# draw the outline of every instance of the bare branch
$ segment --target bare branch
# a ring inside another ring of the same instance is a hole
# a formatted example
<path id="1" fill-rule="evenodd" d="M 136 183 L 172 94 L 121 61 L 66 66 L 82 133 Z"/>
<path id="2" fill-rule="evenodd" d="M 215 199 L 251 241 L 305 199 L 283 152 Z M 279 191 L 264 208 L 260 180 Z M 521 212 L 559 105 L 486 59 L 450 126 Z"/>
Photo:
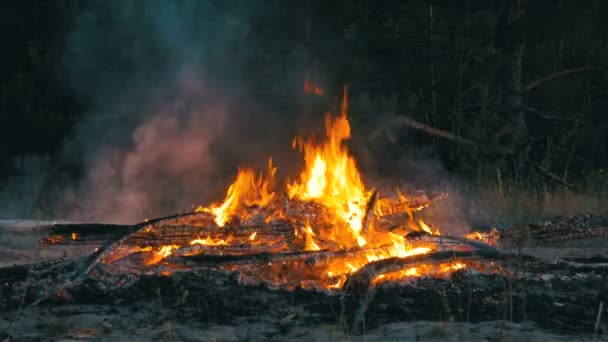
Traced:
<path id="1" fill-rule="evenodd" d="M 431 135 L 445 139 L 457 142 L 461 144 L 470 145 L 477 145 L 477 143 L 473 140 L 456 135 L 448 131 L 443 130 L 432 127 L 414 120 L 408 117 L 400 116 L 398 121 L 413 128 L 424 132 Z"/>
<path id="2" fill-rule="evenodd" d="M 544 83 L 552 81 L 556 79 L 578 73 L 592 71 L 601 70 L 606 69 L 602 67 L 586 66 L 584 67 L 580 67 L 568 69 L 556 72 L 549 75 L 536 80 L 529 83 L 524 87 L 524 92 L 528 92 L 533 89 Z"/>
<path id="3" fill-rule="evenodd" d="M 574 121 L 578 123 L 582 123 L 583 121 L 579 118 L 575 116 L 567 117 L 566 117 L 555 115 L 548 114 L 546 113 L 530 107 L 525 107 L 524 109 L 528 112 L 536 114 L 539 116 L 543 118 L 555 120 L 570 121 Z"/>

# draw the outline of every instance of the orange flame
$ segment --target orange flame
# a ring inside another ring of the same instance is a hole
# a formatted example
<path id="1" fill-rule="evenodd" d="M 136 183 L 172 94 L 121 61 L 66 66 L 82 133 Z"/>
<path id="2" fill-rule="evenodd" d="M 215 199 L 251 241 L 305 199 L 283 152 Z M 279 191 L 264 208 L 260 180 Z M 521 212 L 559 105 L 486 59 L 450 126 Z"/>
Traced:
<path id="1" fill-rule="evenodd" d="M 155 264 L 159 262 L 165 258 L 171 255 L 173 251 L 174 250 L 180 247 L 179 245 L 164 245 L 159 248 L 146 263 L 147 265 L 151 265 Z M 150 251 L 151 247 L 149 246 L 147 247 L 141 248 L 140 251 Z"/>
<path id="2" fill-rule="evenodd" d="M 198 212 L 207 212 L 212 213 L 215 217 L 215 221 L 218 226 L 223 227 L 232 215 L 236 214 L 242 205 L 250 206 L 255 205 L 264 206 L 274 199 L 274 193 L 269 190 L 274 178 L 277 169 L 272 165 L 272 159 L 270 159 L 268 165 L 268 172 L 266 176 L 260 175 L 256 177 L 255 172 L 251 169 L 243 169 L 239 170 L 236 181 L 228 188 L 227 195 L 223 203 L 214 205 L 208 208 L 199 206 L 195 211 Z"/>
<path id="3" fill-rule="evenodd" d="M 349 225 L 351 238 L 339 237 L 342 242 L 354 239 L 359 246 L 365 245 L 367 241 L 361 232 L 366 203 L 371 193 L 366 192 L 354 159 L 348 153 L 342 142 L 350 138 L 350 127 L 347 117 L 347 91 L 344 87 L 344 96 L 342 104 L 342 112 L 340 116 L 334 119 L 328 114 L 326 118 L 326 126 L 327 140 L 325 144 L 318 146 L 311 143 L 299 145 L 303 146 L 306 169 L 301 173 L 299 182 L 288 184 L 288 193 L 291 198 L 297 198 L 305 200 L 312 200 L 324 205 L 329 208 L 333 209 L 340 218 Z"/>
<path id="4" fill-rule="evenodd" d="M 433 232 L 432 228 L 428 225 L 421 219 L 418 222 L 418 226 L 424 231 L 431 235 L 441 235 L 439 230 L 437 230 L 437 229 Z"/>
<path id="5" fill-rule="evenodd" d="M 477 240 L 490 245 L 496 245 L 500 239 L 500 233 L 495 227 L 490 230 L 491 231 L 483 232 L 475 231 L 465 235 L 466 238 L 473 240 Z"/>
<path id="6" fill-rule="evenodd" d="M 209 237 L 207 237 L 203 239 L 199 238 L 195 239 L 190 242 L 190 245 L 197 245 L 195 244 L 204 245 L 214 246 L 221 245 L 228 245 L 228 243 L 223 239 L 219 239 L 215 240 Z"/>
<path id="7" fill-rule="evenodd" d="M 379 275 L 372 280 L 372 285 L 377 285 L 384 282 L 393 282 L 406 280 L 415 277 L 419 277 L 430 274 L 444 277 L 449 276 L 452 272 L 467 268 L 467 265 L 461 262 L 454 261 L 437 265 L 427 264 L 423 264 L 418 266 L 383 274 Z"/>
<path id="8" fill-rule="evenodd" d="M 305 243 L 305 250 L 312 251 L 320 250 L 320 247 L 315 243 L 314 238 L 315 233 L 314 232 L 310 226 L 311 225 L 307 225 L 304 230 L 306 240 Z"/>

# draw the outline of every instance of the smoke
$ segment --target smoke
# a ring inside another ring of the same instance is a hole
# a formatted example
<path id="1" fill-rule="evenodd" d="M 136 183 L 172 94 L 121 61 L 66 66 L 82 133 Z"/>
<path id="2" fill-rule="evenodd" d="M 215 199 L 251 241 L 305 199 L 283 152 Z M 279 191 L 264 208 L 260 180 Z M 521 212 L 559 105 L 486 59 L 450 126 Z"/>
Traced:
<path id="1" fill-rule="evenodd" d="M 296 88 L 300 94 L 303 71 L 299 55 L 285 56 L 286 62 L 292 66 L 283 79 L 266 82 L 263 75 L 247 72 L 261 53 L 258 47 L 251 45 L 251 31 L 266 13 L 264 8 L 244 1 L 238 6 L 221 1 L 105 1 L 88 3 L 78 17 L 68 38 L 65 54 L 65 75 L 75 93 L 86 102 L 89 110 L 78 125 L 75 136 L 66 144 L 65 159 L 84 163 L 84 177 L 76 182 L 63 182 L 59 190 L 47 195 L 57 199 L 53 206 L 54 214 L 63 218 L 130 223 L 153 217 L 191 210 L 194 205 L 221 198 L 224 189 L 240 165 L 258 167 L 265 164 L 270 156 L 285 160 L 290 139 L 296 128 L 287 118 L 298 111 L 275 99 L 293 98 Z M 260 89 L 262 84 L 270 96 L 259 96 L 265 89 Z"/>
<path id="2" fill-rule="evenodd" d="M 82 173 L 70 171 L 44 172 L 52 167 L 45 160 L 32 163 L 32 176 L 11 188 L 9 199 L 12 213 L 20 212 L 24 216 L 35 216 L 40 209 L 44 218 L 53 218 L 128 223 L 189 210 L 195 205 L 220 199 L 240 165 L 263 169 L 270 156 L 278 167 L 278 177 L 297 177 L 303 159 L 289 147 L 294 135 L 308 136 L 311 132 L 323 133 L 324 112 L 337 106 L 338 99 L 330 93 L 340 94 L 342 79 L 337 80 L 336 65 L 352 63 L 351 56 L 332 44 L 333 68 L 319 72 L 326 96 L 306 96 L 302 90 L 304 77 L 309 73 L 309 58 L 304 47 L 306 28 L 304 16 L 291 8 L 287 11 L 275 2 L 227 1 L 156 1 L 109 0 L 84 3 L 78 11 L 66 40 L 62 70 L 67 83 L 86 109 L 63 150 L 62 164 L 82 166 Z M 381 117 L 374 114 L 387 112 L 397 107 L 394 99 L 385 99 L 353 86 L 350 117 L 353 124 L 352 147 L 368 185 L 387 188 L 381 192 L 388 195 L 399 184 L 404 191 L 438 188 L 439 182 L 449 178 L 443 167 L 422 151 L 418 156 L 404 156 L 398 144 L 383 142 L 370 143 L 367 138 Z M 455 221 L 462 208 L 453 195 L 441 207 L 445 221 Z M 17 195 L 38 200 L 17 202 Z M 402 131 L 393 135 L 408 135 Z"/>
<path id="3" fill-rule="evenodd" d="M 197 81 L 183 81 L 174 88 L 178 89 L 179 97 L 173 101 L 162 100 L 131 133 L 131 143 L 129 147 L 119 144 L 108 144 L 91 159 L 85 180 L 65 198 L 69 198 L 61 209 L 67 217 L 74 219 L 89 219 L 108 220 L 120 222 L 134 222 L 150 216 L 165 215 L 189 208 L 204 198 L 206 194 L 212 193 L 221 182 L 215 178 L 215 161 L 212 150 L 213 145 L 222 135 L 227 114 L 226 103 Z"/>

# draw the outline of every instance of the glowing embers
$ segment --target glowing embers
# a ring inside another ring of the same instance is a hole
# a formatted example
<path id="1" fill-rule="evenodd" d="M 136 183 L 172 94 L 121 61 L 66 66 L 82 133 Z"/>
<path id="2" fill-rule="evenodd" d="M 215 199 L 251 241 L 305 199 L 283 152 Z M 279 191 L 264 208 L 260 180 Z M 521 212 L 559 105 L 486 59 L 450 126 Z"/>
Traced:
<path id="1" fill-rule="evenodd" d="M 468 239 L 474 240 L 482 242 L 491 246 L 496 246 L 500 239 L 500 233 L 496 228 L 492 228 L 491 230 L 484 232 L 475 231 L 469 234 L 465 235 Z"/>
<path id="2" fill-rule="evenodd" d="M 228 245 L 228 243 L 223 239 L 213 239 L 210 237 L 203 238 L 205 239 L 197 238 L 195 239 L 190 242 L 190 245 L 196 245 L 215 246 Z"/>
<path id="3" fill-rule="evenodd" d="M 400 270 L 378 275 L 372 281 L 371 285 L 376 286 L 385 282 L 398 282 L 410 280 L 424 276 L 431 277 L 442 278 L 447 277 L 456 271 L 467 268 L 467 264 L 464 262 L 455 261 L 439 264 L 440 265 L 428 264 L 423 264 L 418 266 L 410 267 Z"/>
<path id="4" fill-rule="evenodd" d="M 146 265 L 152 265 L 157 263 L 172 254 L 172 251 L 180 247 L 181 246 L 175 245 L 164 245 L 166 246 L 162 246 L 155 251 L 153 253 L 151 257 L 146 261 Z"/>

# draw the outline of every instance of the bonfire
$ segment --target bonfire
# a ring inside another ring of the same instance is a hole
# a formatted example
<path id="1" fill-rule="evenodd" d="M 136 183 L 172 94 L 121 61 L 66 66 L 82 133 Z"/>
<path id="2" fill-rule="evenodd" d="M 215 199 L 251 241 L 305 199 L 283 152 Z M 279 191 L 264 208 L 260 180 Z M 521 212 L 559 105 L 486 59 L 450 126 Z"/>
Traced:
<path id="1" fill-rule="evenodd" d="M 270 158 L 266 172 L 257 173 L 249 168 L 240 169 L 235 180 L 229 187 L 222 202 L 197 207 L 195 212 L 144 222 L 114 242 L 99 249 L 84 273 L 110 284 L 123 284 L 115 277 L 136 274 L 163 274 L 210 267 L 238 273 L 243 284 L 263 283 L 273 288 L 328 290 L 339 290 L 354 284 L 372 287 L 384 282 L 406 281 L 419 277 L 445 277 L 456 271 L 473 269 L 490 272 L 499 270 L 491 263 L 481 263 L 471 259 L 472 253 L 491 253 L 494 249 L 478 240 L 488 240 L 488 234 L 475 233 L 464 237 L 442 235 L 440 230 L 415 217 L 417 213 L 447 195 L 442 193 L 430 195 L 422 193 L 407 195 L 396 189 L 394 194 L 384 195 L 364 184 L 355 161 L 344 144 L 351 136 L 348 112 L 347 91 L 345 87 L 339 114 L 328 113 L 325 121 L 326 137 L 320 142 L 295 138 L 291 145 L 303 153 L 305 166 L 298 178 L 282 186 L 276 184 L 275 176 L 277 169 Z M 72 241 L 85 239 L 83 232 L 72 231 L 69 236 Z M 61 243 L 61 234 L 49 237 L 48 242 Z"/>

